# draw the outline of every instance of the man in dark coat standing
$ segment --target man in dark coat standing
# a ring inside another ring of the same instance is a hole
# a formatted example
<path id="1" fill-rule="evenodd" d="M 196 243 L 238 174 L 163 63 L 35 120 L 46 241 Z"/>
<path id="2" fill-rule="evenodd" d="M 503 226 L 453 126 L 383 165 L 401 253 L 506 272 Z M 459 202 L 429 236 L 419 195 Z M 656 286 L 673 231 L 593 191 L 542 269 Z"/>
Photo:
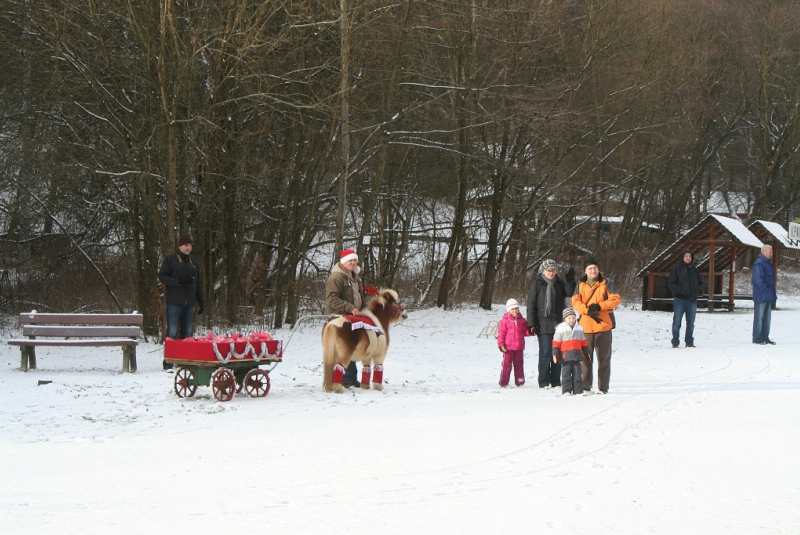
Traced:
<path id="1" fill-rule="evenodd" d="M 198 316 L 204 312 L 204 304 L 201 275 L 198 263 L 191 255 L 193 245 L 189 236 L 181 236 L 178 245 L 178 252 L 169 255 L 164 259 L 157 278 L 165 287 L 166 314 L 167 320 L 167 337 L 174 339 L 181 339 L 191 337 L 193 318 L 196 304 Z M 164 363 L 164 369 L 170 369 L 171 365 Z"/>
<path id="2" fill-rule="evenodd" d="M 557 266 L 555 261 L 551 259 L 546 259 L 541 264 L 538 275 L 534 280 L 530 287 L 527 299 L 527 325 L 530 333 L 537 336 L 539 348 L 538 383 L 540 388 L 556 387 L 561 385 L 561 366 L 552 362 L 553 350 L 553 339 L 556 327 L 562 320 L 562 314 L 566 306 L 566 300 L 574 293 L 575 285 L 574 281 L 575 273 L 574 269 L 570 268 L 566 275 L 566 281 L 557 275 Z"/>
<path id="3" fill-rule="evenodd" d="M 775 288 L 775 270 L 771 261 L 774 249 L 769 245 L 764 245 L 761 249 L 761 253 L 754 264 L 751 279 L 753 291 L 754 313 L 754 318 L 752 340 L 754 344 L 764 345 L 766 344 L 775 345 L 774 341 L 769 338 L 772 306 L 777 300 Z"/>
<path id="4" fill-rule="evenodd" d="M 688 248 L 683 250 L 682 261 L 677 264 L 670 272 L 668 280 L 668 286 L 674 297 L 673 301 L 672 344 L 673 349 L 679 347 L 681 325 L 683 316 L 686 315 L 685 347 L 695 348 L 693 333 L 697 307 L 697 299 L 703 290 L 703 283 L 699 271 L 693 263 L 694 257 L 693 253 Z"/>

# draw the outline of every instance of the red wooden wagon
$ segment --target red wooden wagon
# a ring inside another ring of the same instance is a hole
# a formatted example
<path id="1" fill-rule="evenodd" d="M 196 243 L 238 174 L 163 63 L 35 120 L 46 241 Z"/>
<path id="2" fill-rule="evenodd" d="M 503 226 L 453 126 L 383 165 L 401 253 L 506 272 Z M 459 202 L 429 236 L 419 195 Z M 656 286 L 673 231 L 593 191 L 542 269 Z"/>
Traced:
<path id="1" fill-rule="evenodd" d="M 164 346 L 165 361 L 175 366 L 174 390 L 180 398 L 194 396 L 198 385 L 211 386 L 214 397 L 219 401 L 230 401 L 235 393 L 243 390 L 250 397 L 265 397 L 270 389 L 269 373 L 283 359 L 283 344 L 281 340 L 267 339 L 255 337 L 240 340 L 232 339 L 216 342 L 209 338 L 201 339 L 166 340 Z M 261 369 L 260 365 L 271 365 L 269 369 Z"/>

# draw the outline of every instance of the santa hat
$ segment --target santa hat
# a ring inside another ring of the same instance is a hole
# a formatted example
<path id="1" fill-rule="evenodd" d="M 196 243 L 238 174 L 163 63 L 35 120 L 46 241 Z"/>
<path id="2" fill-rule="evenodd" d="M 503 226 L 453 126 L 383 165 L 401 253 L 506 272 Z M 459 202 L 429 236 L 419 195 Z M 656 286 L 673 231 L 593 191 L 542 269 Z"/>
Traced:
<path id="1" fill-rule="evenodd" d="M 351 260 L 359 260 L 355 250 L 351 249 L 345 249 L 340 252 L 340 261 L 342 264 Z"/>
<path id="2" fill-rule="evenodd" d="M 507 312 L 509 312 L 513 309 L 515 308 L 519 309 L 519 304 L 516 299 L 510 298 L 506 303 L 506 308 Z"/>

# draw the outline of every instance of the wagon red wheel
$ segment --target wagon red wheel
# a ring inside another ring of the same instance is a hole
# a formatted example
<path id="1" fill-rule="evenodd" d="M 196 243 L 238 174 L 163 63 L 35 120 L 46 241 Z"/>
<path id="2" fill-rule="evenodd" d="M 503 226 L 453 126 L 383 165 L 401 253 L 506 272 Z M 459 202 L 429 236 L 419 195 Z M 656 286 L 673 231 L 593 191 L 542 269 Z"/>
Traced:
<path id="1" fill-rule="evenodd" d="M 213 394 L 216 400 L 224 402 L 231 400 L 237 388 L 235 377 L 232 371 L 226 368 L 220 368 L 214 372 L 211 378 L 211 385 Z"/>
<path id="2" fill-rule="evenodd" d="M 174 389 L 177 395 L 182 398 L 195 396 L 194 395 L 197 389 L 197 385 L 193 371 L 185 367 L 180 367 L 175 374 L 174 383 Z"/>
<path id="3" fill-rule="evenodd" d="M 270 380 L 268 374 L 260 369 L 256 368 L 249 371 L 244 378 L 243 383 L 245 392 L 251 397 L 263 397 L 267 395 L 270 389 Z"/>

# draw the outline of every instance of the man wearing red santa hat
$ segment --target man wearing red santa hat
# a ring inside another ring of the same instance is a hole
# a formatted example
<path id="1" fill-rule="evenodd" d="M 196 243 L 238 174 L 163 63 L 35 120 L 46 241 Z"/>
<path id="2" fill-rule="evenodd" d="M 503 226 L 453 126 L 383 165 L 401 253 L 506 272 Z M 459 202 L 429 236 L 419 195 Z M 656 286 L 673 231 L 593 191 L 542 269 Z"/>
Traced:
<path id="1" fill-rule="evenodd" d="M 358 315 L 362 306 L 362 298 L 360 292 L 361 283 L 358 276 L 360 269 L 356 252 L 352 249 L 345 249 L 339 253 L 340 261 L 334 266 L 326 283 L 326 314 Z M 346 387 L 359 386 L 357 366 L 355 362 L 351 361 L 342 380 L 342 385 Z"/>

